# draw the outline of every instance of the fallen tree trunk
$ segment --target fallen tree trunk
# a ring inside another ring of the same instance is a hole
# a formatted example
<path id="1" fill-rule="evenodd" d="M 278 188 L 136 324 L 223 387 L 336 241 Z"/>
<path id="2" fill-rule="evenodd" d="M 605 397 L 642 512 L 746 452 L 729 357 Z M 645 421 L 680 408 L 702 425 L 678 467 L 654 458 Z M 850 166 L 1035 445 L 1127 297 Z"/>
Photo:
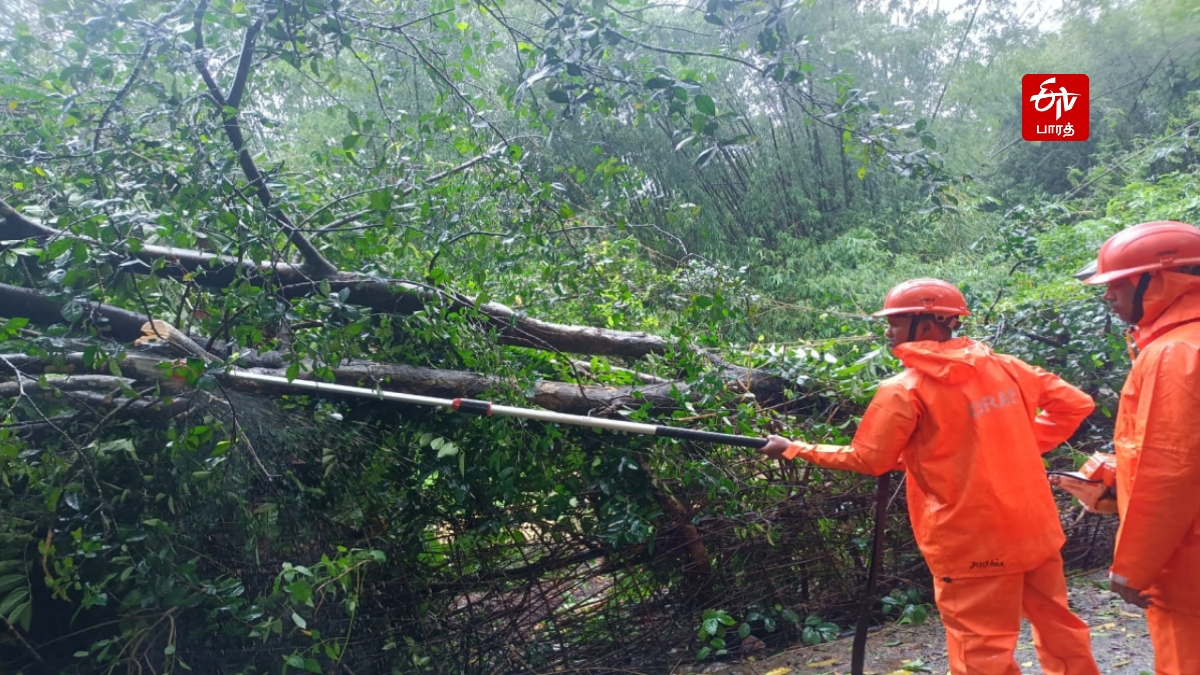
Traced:
<path id="1" fill-rule="evenodd" d="M 369 278 L 345 271 L 317 280 L 299 266 L 282 262 L 256 261 L 230 256 L 155 245 L 139 245 L 136 250 L 110 254 L 110 263 L 130 273 L 151 274 L 192 283 L 214 290 L 226 289 L 239 279 L 274 291 L 287 299 L 321 294 L 323 282 L 334 293 L 347 289 L 349 303 L 387 314 L 409 314 L 434 306 L 445 306 L 454 311 L 473 310 L 489 328 L 495 330 L 501 343 L 569 353 L 640 358 L 653 353 L 663 353 L 670 344 L 665 338 L 647 333 L 553 323 L 528 317 L 505 305 L 493 302 L 478 303 L 475 298 L 447 290 L 409 281 Z M 71 238 L 98 248 L 100 243 L 34 222 L 0 200 L 0 240 Z M 0 290 L 0 303 L 6 302 L 4 292 Z"/>
<path id="2" fill-rule="evenodd" d="M 31 370 L 20 369 L 16 377 L 0 380 L 0 399 L 17 399 L 56 400 L 70 404 L 77 412 L 59 419 L 45 418 L 9 423 L 9 427 L 26 429 L 47 425 L 53 427 L 55 423 L 93 413 L 104 413 L 106 418 L 125 419 L 167 419 L 187 410 L 192 403 L 187 399 L 178 397 L 168 401 L 149 395 L 153 389 L 141 392 L 130 391 L 129 387 L 134 381 L 129 378 L 92 374 L 57 376 L 53 375 L 44 379 L 27 378 L 26 373 L 52 372 L 35 368 Z M 22 359 L 16 355 L 0 355 L 0 372 L 13 372 L 10 366 Z"/>
<path id="3" fill-rule="evenodd" d="M 440 397 L 477 397 L 516 384 L 500 377 L 464 371 L 359 361 L 343 364 L 333 369 L 336 383 L 351 386 L 380 387 L 404 393 Z M 681 381 L 663 381 L 618 387 L 538 380 L 526 396 L 526 401 L 550 410 L 579 413 L 637 408 L 648 402 L 655 411 L 675 409 L 678 398 L 687 399 L 690 389 L 688 383 Z M 0 283 L 0 316 L 28 318 L 35 325 L 47 326 L 63 322 L 63 307 L 69 302 L 81 303 L 84 316 L 106 337 L 124 343 L 131 343 L 146 336 L 147 318 L 129 311 L 94 302 L 58 300 L 24 288 Z M 713 356 L 714 368 L 729 385 L 731 393 L 753 395 L 764 403 L 781 395 L 786 383 L 769 373 L 730 365 Z M 129 355 L 119 364 L 124 371 L 127 367 L 144 379 L 162 379 L 158 364 L 166 360 Z M 283 377 L 287 373 L 278 356 L 268 359 L 250 354 L 239 356 L 238 363 L 261 373 Z M 10 355 L 6 367 L 32 373 L 27 368 L 54 366 L 23 355 Z M 94 372 L 85 367 L 81 354 L 63 356 L 65 372 Z M 229 387 L 266 392 L 264 385 L 232 380 Z"/>
<path id="4" fill-rule="evenodd" d="M 353 362 L 332 369 L 335 384 L 439 398 L 472 398 L 485 397 L 502 390 L 525 390 L 523 405 L 535 405 L 548 410 L 576 414 L 611 414 L 619 410 L 636 409 L 649 402 L 652 411 L 660 413 L 676 409 L 680 398 L 687 399 L 691 390 L 686 382 L 672 382 L 618 387 L 580 384 L 539 379 L 526 388 L 504 378 L 471 372 L 396 364 Z M 55 373 L 75 375 L 112 372 L 109 363 L 97 361 L 88 366 L 82 352 L 74 352 L 47 359 L 21 354 L 0 355 L 0 373 L 25 376 Z M 144 383 L 158 381 L 178 390 L 179 385 L 171 381 L 163 365 L 171 363 L 170 359 L 140 354 L 128 354 L 115 363 L 122 375 Z M 273 385 L 230 377 L 221 379 L 222 385 L 231 389 L 254 393 L 274 395 L 296 391 L 284 385 Z M 247 367 L 248 372 L 287 378 L 287 368 Z M 768 381 L 759 380 L 759 391 L 766 396 L 777 394 Z M 0 388 L 0 398 L 16 395 L 16 388 Z M 303 372 L 296 379 L 314 381 L 311 373 Z M 257 362 L 252 356 L 239 360 L 247 365 Z"/>
<path id="5" fill-rule="evenodd" d="M 46 326 L 65 322 L 64 309 L 73 302 L 79 305 L 81 318 L 85 318 L 101 335 L 120 342 L 132 342 L 142 336 L 141 326 L 147 321 L 145 316 L 126 310 L 99 303 L 75 299 L 56 299 L 26 288 L 0 283 L 0 316 L 28 318 L 32 324 Z"/>

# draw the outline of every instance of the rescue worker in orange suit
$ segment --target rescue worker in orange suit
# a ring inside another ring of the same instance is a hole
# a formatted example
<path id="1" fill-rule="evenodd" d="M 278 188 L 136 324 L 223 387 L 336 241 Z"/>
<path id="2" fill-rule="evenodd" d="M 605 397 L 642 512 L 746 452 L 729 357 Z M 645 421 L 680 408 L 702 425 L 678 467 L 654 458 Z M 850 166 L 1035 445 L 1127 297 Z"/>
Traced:
<path id="1" fill-rule="evenodd" d="M 1098 675 L 1087 624 L 1069 610 L 1061 551 L 1065 538 L 1040 455 L 1066 441 L 1095 406 L 1089 396 L 1052 374 L 965 337 L 952 337 L 961 317 L 969 315 L 964 296 L 953 285 L 937 279 L 916 279 L 899 284 L 886 295 L 883 309 L 873 315 L 888 319 L 887 344 L 907 369 L 881 383 L 849 446 L 813 445 L 773 435 L 760 451 L 774 458 L 801 458 L 822 467 L 879 475 L 892 470 L 906 471 L 908 509 L 916 540 L 933 575 L 935 598 L 946 632 L 951 675 L 1021 675 L 1014 657 L 1022 615 L 1031 621 L 1038 658 L 1046 675 Z"/>
<path id="2" fill-rule="evenodd" d="M 1131 337 L 1140 351 L 1121 391 L 1113 445 L 1117 463 L 1117 500 L 1120 522 L 1110 575 L 1112 590 L 1128 602 L 1145 608 L 1158 675 L 1200 675 L 1200 275 L 1200 229 L 1180 222 L 1158 221 L 1136 225 L 1113 236 L 1099 249 L 1095 274 L 1084 281 L 1089 284 L 1108 284 L 1104 299 L 1119 318 L 1133 325 Z"/>

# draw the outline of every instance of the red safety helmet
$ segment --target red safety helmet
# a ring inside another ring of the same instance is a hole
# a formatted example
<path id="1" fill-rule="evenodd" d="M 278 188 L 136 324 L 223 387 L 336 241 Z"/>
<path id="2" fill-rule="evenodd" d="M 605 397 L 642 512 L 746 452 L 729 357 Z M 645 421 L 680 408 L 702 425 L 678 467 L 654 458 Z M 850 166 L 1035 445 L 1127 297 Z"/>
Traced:
<path id="1" fill-rule="evenodd" d="M 928 314 L 946 316 L 967 316 L 971 314 L 967 307 L 965 297 L 954 285 L 941 280 L 929 278 L 923 278 L 905 281 L 893 287 L 886 295 L 883 308 L 871 315 L 877 317 L 907 314 Z"/>
<path id="2" fill-rule="evenodd" d="M 1176 221 L 1156 221 L 1137 224 L 1110 237 L 1101 247 L 1096 260 L 1096 272 L 1083 281 L 1087 284 L 1096 285 L 1160 270 L 1200 264 L 1200 228 Z"/>

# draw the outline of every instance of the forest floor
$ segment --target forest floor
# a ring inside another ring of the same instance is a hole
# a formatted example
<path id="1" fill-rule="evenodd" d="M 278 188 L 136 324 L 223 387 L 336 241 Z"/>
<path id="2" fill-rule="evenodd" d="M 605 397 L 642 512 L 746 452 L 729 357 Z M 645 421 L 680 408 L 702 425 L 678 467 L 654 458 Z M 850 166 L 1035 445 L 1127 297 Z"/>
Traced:
<path id="1" fill-rule="evenodd" d="M 1069 579 L 1069 600 L 1071 608 L 1091 626 L 1093 649 L 1101 673 L 1120 675 L 1150 675 L 1153 671 L 1153 654 L 1143 611 L 1125 603 L 1108 591 L 1104 573 L 1096 572 Z M 940 675 L 948 672 L 944 631 L 936 615 L 932 614 L 923 625 L 889 625 L 871 634 L 868 643 L 865 672 L 876 675 L 904 675 L 908 673 L 932 673 Z M 808 646 L 792 648 L 770 656 L 728 662 L 682 666 L 675 670 L 675 675 L 706 674 L 733 675 L 846 675 L 850 670 L 852 638 L 847 638 L 813 647 Z M 1028 622 L 1024 626 L 1015 654 L 1023 675 L 1043 675 L 1034 650 Z"/>

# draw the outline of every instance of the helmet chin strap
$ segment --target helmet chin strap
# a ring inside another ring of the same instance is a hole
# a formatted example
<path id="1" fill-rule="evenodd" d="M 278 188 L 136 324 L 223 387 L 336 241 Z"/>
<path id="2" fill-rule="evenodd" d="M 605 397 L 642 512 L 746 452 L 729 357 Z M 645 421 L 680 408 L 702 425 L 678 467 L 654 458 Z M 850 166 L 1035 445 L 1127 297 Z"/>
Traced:
<path id="1" fill-rule="evenodd" d="M 918 328 L 922 321 L 927 316 L 924 314 L 914 314 L 910 323 L 906 342 L 912 342 L 916 339 Z M 958 327 L 959 321 L 957 316 L 953 316 L 947 317 L 931 315 L 929 318 L 936 322 L 945 326 L 952 331 Z"/>
<path id="2" fill-rule="evenodd" d="M 1151 280 L 1151 273 L 1142 273 L 1136 286 L 1132 304 L 1131 323 L 1136 324 L 1144 317 L 1144 311 L 1143 298 Z"/>
<path id="3" fill-rule="evenodd" d="M 918 327 L 924 315 L 922 314 L 914 314 L 910 323 L 910 325 L 906 342 L 913 342 L 915 339 Z"/>

